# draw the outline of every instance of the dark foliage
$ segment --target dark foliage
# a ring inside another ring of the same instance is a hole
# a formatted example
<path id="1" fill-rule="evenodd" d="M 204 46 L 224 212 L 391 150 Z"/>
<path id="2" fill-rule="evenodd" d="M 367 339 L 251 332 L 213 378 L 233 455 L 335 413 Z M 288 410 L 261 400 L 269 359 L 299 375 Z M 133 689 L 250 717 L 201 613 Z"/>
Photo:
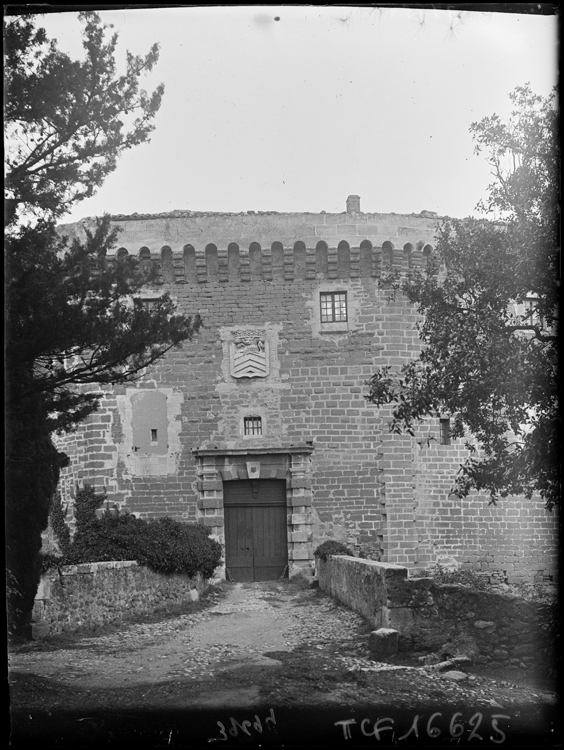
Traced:
<path id="1" fill-rule="evenodd" d="M 68 248 L 67 240 L 59 236 L 52 225 L 38 225 L 8 237 L 6 242 L 8 335 L 6 354 L 8 385 L 11 409 L 26 408 L 33 397 L 40 399 L 49 432 L 70 429 L 98 407 L 101 385 L 131 382 L 139 376 L 140 371 L 192 336 L 200 326 L 199 318 L 174 315 L 174 305 L 168 295 L 162 295 L 158 303 L 149 311 L 142 306 L 132 304 L 132 298 L 149 280 L 134 257 L 128 257 L 106 263 L 106 257 L 116 243 L 116 231 L 110 229 L 109 217 L 103 217 L 93 232 L 86 231 L 86 243 L 75 239 Z M 96 385 L 87 392 L 81 385 Z"/>
<path id="2" fill-rule="evenodd" d="M 31 636 L 31 613 L 40 576 L 41 563 L 39 554 L 41 549 L 41 533 L 47 526 L 51 499 L 56 491 L 60 468 L 64 465 L 65 457 L 56 450 L 49 435 L 42 430 L 44 415 L 42 401 L 32 397 L 25 412 L 20 408 L 13 414 L 9 427 L 11 432 L 8 443 L 6 473 L 6 557 L 8 614 L 10 632 L 27 638 Z"/>
<path id="3" fill-rule="evenodd" d="M 75 536 L 87 530 L 96 517 L 96 511 L 101 508 L 106 499 L 106 493 L 96 493 L 95 488 L 87 484 L 81 488 L 77 488 L 74 505 L 75 527 Z"/>
<path id="4" fill-rule="evenodd" d="M 98 407 L 100 385 L 133 382 L 145 368 L 198 331 L 200 319 L 174 315 L 174 305 L 166 294 L 150 312 L 132 303 L 135 294 L 151 280 L 133 258 L 106 261 L 117 239 L 106 217 L 81 241 L 68 242 L 56 232 L 55 223 L 77 200 L 90 196 L 116 166 L 120 153 L 148 139 L 162 97 L 162 86 L 149 95 L 139 87 L 140 78 L 154 67 L 159 55 L 155 45 L 144 58 L 127 54 L 125 75 L 118 74 L 115 57 L 117 36 L 109 37 L 97 13 L 82 13 L 85 60 L 73 60 L 59 50 L 31 14 L 8 15 L 5 26 L 6 138 L 6 371 L 6 509 L 9 630 L 12 634 L 29 635 L 32 606 L 40 575 L 41 532 L 46 528 L 50 504 L 57 488 L 60 469 L 67 464 L 67 457 L 56 449 L 51 434 L 70 430 Z"/>
<path id="5" fill-rule="evenodd" d="M 51 562 L 56 565 L 119 560 L 134 560 L 156 572 L 167 574 L 180 573 L 193 576 L 198 572 L 209 579 L 221 561 L 222 545 L 209 537 L 209 531 L 201 525 L 182 523 L 167 517 L 148 521 L 138 518 L 131 514 L 111 514 L 107 511 L 97 518 L 96 511 L 102 508 L 107 496 L 95 492 L 94 488 L 87 486 L 77 491 L 75 506 L 76 532 L 67 553 Z"/>
<path id="6" fill-rule="evenodd" d="M 503 222 L 481 220 L 445 221 L 438 234 L 436 247 L 423 271 L 415 269 L 405 277 L 387 280 L 416 306 L 422 318 L 418 327 L 422 346 L 421 355 L 399 369 L 382 368 L 370 378 L 368 400 L 378 406 L 392 404 L 391 431 L 413 434 L 417 424 L 427 417 L 451 414 L 451 437 L 468 436 L 469 457 L 454 480 L 453 493 L 463 498 L 473 491 L 486 491 L 493 501 L 511 495 L 539 493 L 549 510 L 560 501 L 561 461 L 557 341 L 559 278 L 559 224 L 558 201 L 559 176 L 558 117 L 554 94 L 544 100 L 523 86 L 510 95 L 516 108 L 506 124 L 495 115 L 471 126 L 479 152 L 486 149 L 496 180 L 490 188 L 489 200 L 482 208 L 502 216 Z"/>
<path id="7" fill-rule="evenodd" d="M 118 75 L 115 55 L 118 37 L 115 33 L 106 39 L 107 28 L 95 12 L 82 12 L 79 17 L 84 25 L 83 38 L 85 61 L 74 60 L 58 49 L 55 40 L 48 40 L 44 29 L 36 27 L 35 18 L 29 15 L 8 16 L 5 26 L 5 122 L 8 139 L 6 159 L 7 209 L 8 220 L 13 220 L 18 210 L 39 215 L 59 216 L 68 210 L 69 204 L 91 196 L 115 168 L 121 153 L 147 140 L 154 127 L 153 120 L 159 109 L 164 89 L 162 83 L 150 94 L 139 87 L 140 77 L 153 69 L 160 55 L 156 43 L 145 57 L 127 54 L 126 71 Z"/>
<path id="8" fill-rule="evenodd" d="M 317 547 L 313 554 L 323 561 L 326 561 L 329 556 L 334 555 L 339 555 L 354 556 L 352 551 L 343 543 L 333 540 L 327 540 Z"/>

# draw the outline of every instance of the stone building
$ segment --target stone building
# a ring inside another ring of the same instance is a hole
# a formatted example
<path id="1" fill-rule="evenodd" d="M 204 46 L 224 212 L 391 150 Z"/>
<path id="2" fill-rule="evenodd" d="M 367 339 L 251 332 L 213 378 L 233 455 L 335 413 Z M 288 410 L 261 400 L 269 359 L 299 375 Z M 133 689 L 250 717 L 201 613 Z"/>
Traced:
<path id="1" fill-rule="evenodd" d="M 467 454 L 462 441 L 449 439 L 447 419 L 426 421 L 415 438 L 388 432 L 390 409 L 377 409 L 365 401 L 366 381 L 378 366 L 403 364 L 419 350 L 415 312 L 406 299 L 378 285 L 383 268 L 420 265 L 433 242 L 439 217 L 429 211 L 411 215 L 362 213 L 358 196 L 349 196 L 346 212 L 335 214 L 256 212 L 233 214 L 180 211 L 156 215 L 114 216 L 113 223 L 120 227 L 118 254 L 127 252 L 158 268 L 158 281 L 142 294 L 146 305 L 167 290 L 184 314 L 200 313 L 204 326 L 194 340 L 169 353 L 134 385 L 105 389 L 101 406 L 62 446 L 72 459 L 61 480 L 63 502 L 71 502 L 77 485 L 88 483 L 107 492 L 108 501 L 143 517 L 167 516 L 205 524 L 225 547 L 226 574 L 236 580 L 257 580 L 312 570 L 314 548 L 325 539 L 337 539 L 376 559 L 418 568 L 445 561 L 510 581 L 551 579 L 556 567 L 556 522 L 540 503 L 512 497 L 495 508 L 482 496 L 461 501 L 449 494 L 454 473 Z M 83 222 L 65 227 L 65 233 L 80 236 Z"/>

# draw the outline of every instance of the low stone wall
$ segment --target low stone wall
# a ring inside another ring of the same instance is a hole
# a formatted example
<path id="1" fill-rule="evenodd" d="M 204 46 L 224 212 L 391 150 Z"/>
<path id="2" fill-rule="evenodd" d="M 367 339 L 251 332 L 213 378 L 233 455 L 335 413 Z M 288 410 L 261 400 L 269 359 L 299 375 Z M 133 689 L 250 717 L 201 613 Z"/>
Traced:
<path id="1" fill-rule="evenodd" d="M 317 565 L 320 588 L 361 615 L 376 628 L 391 628 L 399 631 L 399 650 L 428 650 L 438 653 L 443 657 L 465 655 L 480 663 L 525 669 L 539 659 L 539 649 L 546 646 L 546 636 L 541 627 L 544 614 L 538 604 L 511 594 L 474 590 L 458 584 L 436 584 L 432 578 L 408 578 L 408 570 L 402 566 L 343 556 L 333 556 L 324 561 L 318 560 Z"/>
<path id="2" fill-rule="evenodd" d="M 192 578 L 182 574 L 165 575 L 154 572 L 134 561 L 116 561 L 79 564 L 51 569 L 42 577 L 35 600 L 32 618 L 32 638 L 84 629 L 91 629 L 108 624 L 126 620 L 136 616 L 160 612 L 178 612 L 188 603 L 196 601 L 210 583 L 199 574 Z"/>

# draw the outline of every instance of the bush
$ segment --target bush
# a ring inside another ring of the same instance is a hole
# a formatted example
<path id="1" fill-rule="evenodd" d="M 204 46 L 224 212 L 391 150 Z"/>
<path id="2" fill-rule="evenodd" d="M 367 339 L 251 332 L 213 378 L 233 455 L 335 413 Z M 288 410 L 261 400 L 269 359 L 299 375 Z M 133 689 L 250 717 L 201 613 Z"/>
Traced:
<path id="1" fill-rule="evenodd" d="M 77 533 L 88 527 L 95 518 L 95 511 L 100 508 L 106 500 L 106 493 L 96 493 L 92 486 L 86 485 L 82 488 L 77 489 L 74 510 L 76 529 Z"/>
<path id="2" fill-rule="evenodd" d="M 334 555 L 340 555 L 353 556 L 353 552 L 343 543 L 333 540 L 327 540 L 317 547 L 318 548 L 314 551 L 314 555 L 323 561 L 326 561 L 329 556 Z"/>
<path id="3" fill-rule="evenodd" d="M 183 523 L 169 518 L 145 521 L 130 514 L 111 515 L 107 512 L 96 518 L 96 511 L 107 498 L 102 494 L 96 494 L 92 487 L 85 487 L 77 492 L 75 512 L 76 524 L 76 533 L 67 553 L 63 558 L 63 564 L 77 564 L 91 562 L 122 560 L 133 560 L 159 573 L 183 573 L 193 577 L 199 571 L 206 579 L 212 576 L 221 559 L 222 548 L 220 544 L 210 538 L 208 529 L 200 525 Z"/>
<path id="4" fill-rule="evenodd" d="M 147 534 L 149 543 L 143 553 L 145 564 L 154 570 L 165 573 L 184 572 L 193 575 L 198 571 L 205 577 L 211 577 L 221 558 L 221 545 L 209 537 L 209 531 L 202 525 L 180 523 L 166 517 L 148 522 Z"/>

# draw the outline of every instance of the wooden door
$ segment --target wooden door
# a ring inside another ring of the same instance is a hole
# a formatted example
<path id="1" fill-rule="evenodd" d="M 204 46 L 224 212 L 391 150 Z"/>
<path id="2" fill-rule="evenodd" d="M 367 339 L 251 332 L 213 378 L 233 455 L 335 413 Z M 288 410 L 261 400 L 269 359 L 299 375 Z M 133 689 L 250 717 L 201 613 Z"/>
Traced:
<path id="1" fill-rule="evenodd" d="M 275 580 L 282 576 L 288 564 L 287 547 L 287 525 L 286 488 L 284 480 L 251 480 L 224 482 L 224 501 L 226 556 L 226 566 L 232 579 L 241 582 Z"/>

